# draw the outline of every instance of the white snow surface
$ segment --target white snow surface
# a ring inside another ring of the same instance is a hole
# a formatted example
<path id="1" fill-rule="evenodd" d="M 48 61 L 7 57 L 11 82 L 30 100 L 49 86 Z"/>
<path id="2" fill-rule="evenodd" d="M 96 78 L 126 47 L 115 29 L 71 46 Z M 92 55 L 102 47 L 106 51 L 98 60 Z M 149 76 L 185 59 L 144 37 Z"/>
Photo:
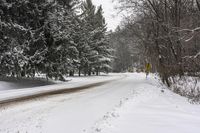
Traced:
<path id="1" fill-rule="evenodd" d="M 0 81 L 0 102 L 3 101 L 11 99 L 19 98 L 21 97 L 33 95 L 47 92 L 56 90 L 60 90 L 69 88 L 69 89 L 91 84 L 99 82 L 105 82 L 103 81 L 113 80 L 121 77 L 122 75 L 111 74 L 107 75 L 103 74 L 105 75 L 98 76 L 82 77 L 70 77 L 66 79 L 70 81 L 68 82 L 64 82 L 54 81 L 58 83 L 57 84 L 41 86 L 38 87 L 38 82 L 35 82 L 33 81 L 24 85 L 23 84 L 23 81 L 19 81 L 22 83 L 13 82 L 10 82 Z M 32 86 L 29 88 L 25 88 L 25 86 Z M 24 82 L 26 82 L 25 80 Z M 21 86 L 21 90 L 20 88 Z"/>
<path id="2" fill-rule="evenodd" d="M 33 80 L 29 79 L 23 79 L 19 80 L 7 79 L 6 80 L 0 79 L 0 92 L 3 91 L 17 89 L 27 88 L 31 88 L 41 86 L 50 85 L 55 83 L 50 81 L 49 82 L 43 79 L 37 79 Z"/>
<path id="3" fill-rule="evenodd" d="M 35 99 L 6 106 L 0 107 L 0 133 L 200 133 L 200 106 L 189 103 L 186 98 L 180 96 L 166 89 L 160 85 L 156 78 L 152 75 L 146 79 L 144 73 L 134 73 L 132 74 L 119 74 L 118 77 L 119 80 L 113 81 L 104 85 L 74 93 L 68 94 L 62 94 Z M 79 84 L 82 80 L 78 81 L 71 84 Z M 105 80 L 105 77 L 99 77 L 98 82 L 100 78 Z"/>

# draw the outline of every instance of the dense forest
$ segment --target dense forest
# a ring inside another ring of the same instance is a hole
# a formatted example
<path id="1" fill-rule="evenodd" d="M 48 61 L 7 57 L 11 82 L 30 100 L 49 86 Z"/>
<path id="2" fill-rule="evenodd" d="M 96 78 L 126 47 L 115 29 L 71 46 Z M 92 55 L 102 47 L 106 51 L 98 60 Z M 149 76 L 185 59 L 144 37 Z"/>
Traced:
<path id="1" fill-rule="evenodd" d="M 94 6 L 91 0 L 82 1 L 76 0 L 0 0 L 0 76 L 25 77 L 35 77 L 36 74 L 45 74 L 47 78 L 53 78 L 61 80 L 64 80 L 63 76 L 68 75 L 73 76 L 75 73 L 80 74 L 89 75 L 94 74 L 99 75 L 100 72 L 108 72 L 110 69 L 110 62 L 113 57 L 111 56 L 112 50 L 109 45 L 109 40 L 106 32 L 107 30 L 102 8 L 101 6 L 98 7 Z"/>

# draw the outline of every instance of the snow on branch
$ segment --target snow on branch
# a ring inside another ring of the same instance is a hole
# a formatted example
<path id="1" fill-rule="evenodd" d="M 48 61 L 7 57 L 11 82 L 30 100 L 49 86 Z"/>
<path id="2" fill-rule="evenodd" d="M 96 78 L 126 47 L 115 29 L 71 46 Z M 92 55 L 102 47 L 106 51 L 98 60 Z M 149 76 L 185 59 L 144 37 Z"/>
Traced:
<path id="1" fill-rule="evenodd" d="M 199 56 L 200 56 L 200 52 L 199 52 L 193 57 L 196 58 Z"/>
<path id="2" fill-rule="evenodd" d="M 191 58 L 195 59 L 199 57 L 197 56 L 200 56 L 200 52 L 199 51 L 196 55 L 190 56 L 185 56 L 182 58 Z"/>
<path id="3" fill-rule="evenodd" d="M 200 27 L 198 27 L 194 29 L 183 29 L 176 31 L 179 32 L 192 32 L 192 33 L 200 31 Z"/>
<path id="4" fill-rule="evenodd" d="M 23 31 L 27 31 L 30 30 L 21 25 L 14 23 L 10 24 L 15 28 L 20 30 Z"/>
<path id="5" fill-rule="evenodd" d="M 200 27 L 198 27 L 194 29 L 185 29 L 177 30 L 177 32 L 184 32 L 186 35 L 180 38 L 182 39 L 179 40 L 183 40 L 183 39 L 187 42 L 193 39 L 200 31 Z"/>
<path id="6" fill-rule="evenodd" d="M 6 27 L 10 28 L 9 27 L 11 28 L 12 27 L 16 29 L 18 29 L 22 31 L 29 31 L 29 29 L 28 29 L 23 26 L 16 23 L 6 23 L 2 21 L 0 21 L 0 25 Z"/>

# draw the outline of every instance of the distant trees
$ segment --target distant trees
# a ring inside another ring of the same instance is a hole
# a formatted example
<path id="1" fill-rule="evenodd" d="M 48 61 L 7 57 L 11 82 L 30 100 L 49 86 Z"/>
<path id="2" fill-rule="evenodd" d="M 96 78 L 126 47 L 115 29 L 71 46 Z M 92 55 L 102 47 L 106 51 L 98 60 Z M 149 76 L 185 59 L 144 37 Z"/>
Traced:
<path id="1" fill-rule="evenodd" d="M 200 23 L 199 0 L 118 0 L 121 4 L 121 9 L 127 9 L 134 14 L 132 18 L 132 29 L 134 33 L 134 36 L 140 39 L 140 43 L 144 48 L 146 59 L 151 62 L 154 68 L 159 74 L 164 82 L 170 87 L 172 77 L 177 75 L 182 76 L 185 74 L 196 76 L 200 73 L 200 58 L 199 54 L 200 50 L 199 40 L 200 38 L 199 29 Z"/>
<path id="2" fill-rule="evenodd" d="M 69 74 L 73 76 L 75 72 L 91 75 L 92 71 L 98 74 L 102 71 L 108 71 L 111 56 L 110 49 L 106 33 L 106 26 L 101 7 L 96 8 L 90 0 L 82 3 L 77 0 L 54 0 L 50 1 L 46 0 L 24 0 L 20 1 L 16 0 L 0 0 L 0 73 L 2 76 L 27 77 L 34 77 L 36 73 L 41 73 L 46 74 L 47 78 L 53 78 L 63 80 L 63 75 Z M 92 10 L 85 8 L 91 6 Z M 93 17 L 88 13 L 93 12 Z"/>
<path id="3" fill-rule="evenodd" d="M 139 69 L 143 67 L 142 65 L 144 61 L 143 60 L 142 49 L 138 42 L 139 40 L 133 36 L 135 35 L 131 29 L 131 25 L 124 22 L 123 27 L 118 27 L 115 31 L 110 33 L 110 38 L 111 46 L 115 51 L 113 52 L 115 57 L 115 58 L 112 63 L 113 71 L 116 72 L 121 72 L 132 71 L 134 67 Z"/>

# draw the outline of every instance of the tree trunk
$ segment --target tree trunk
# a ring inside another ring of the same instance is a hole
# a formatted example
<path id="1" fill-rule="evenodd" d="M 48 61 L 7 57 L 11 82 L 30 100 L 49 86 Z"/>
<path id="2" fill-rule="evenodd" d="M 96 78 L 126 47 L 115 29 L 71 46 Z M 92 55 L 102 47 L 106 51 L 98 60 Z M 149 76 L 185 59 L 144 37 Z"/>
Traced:
<path id="1" fill-rule="evenodd" d="M 74 71 L 72 69 L 69 74 L 69 76 L 74 76 Z"/>
<path id="2" fill-rule="evenodd" d="M 81 69 L 79 67 L 79 73 L 78 71 L 79 74 L 79 78 L 81 75 Z"/>
<path id="3" fill-rule="evenodd" d="M 97 68 L 96 70 L 96 76 L 100 75 L 99 74 L 99 72 Z"/>
<path id="4" fill-rule="evenodd" d="M 88 76 L 91 76 L 91 70 L 89 68 L 88 72 Z"/>

